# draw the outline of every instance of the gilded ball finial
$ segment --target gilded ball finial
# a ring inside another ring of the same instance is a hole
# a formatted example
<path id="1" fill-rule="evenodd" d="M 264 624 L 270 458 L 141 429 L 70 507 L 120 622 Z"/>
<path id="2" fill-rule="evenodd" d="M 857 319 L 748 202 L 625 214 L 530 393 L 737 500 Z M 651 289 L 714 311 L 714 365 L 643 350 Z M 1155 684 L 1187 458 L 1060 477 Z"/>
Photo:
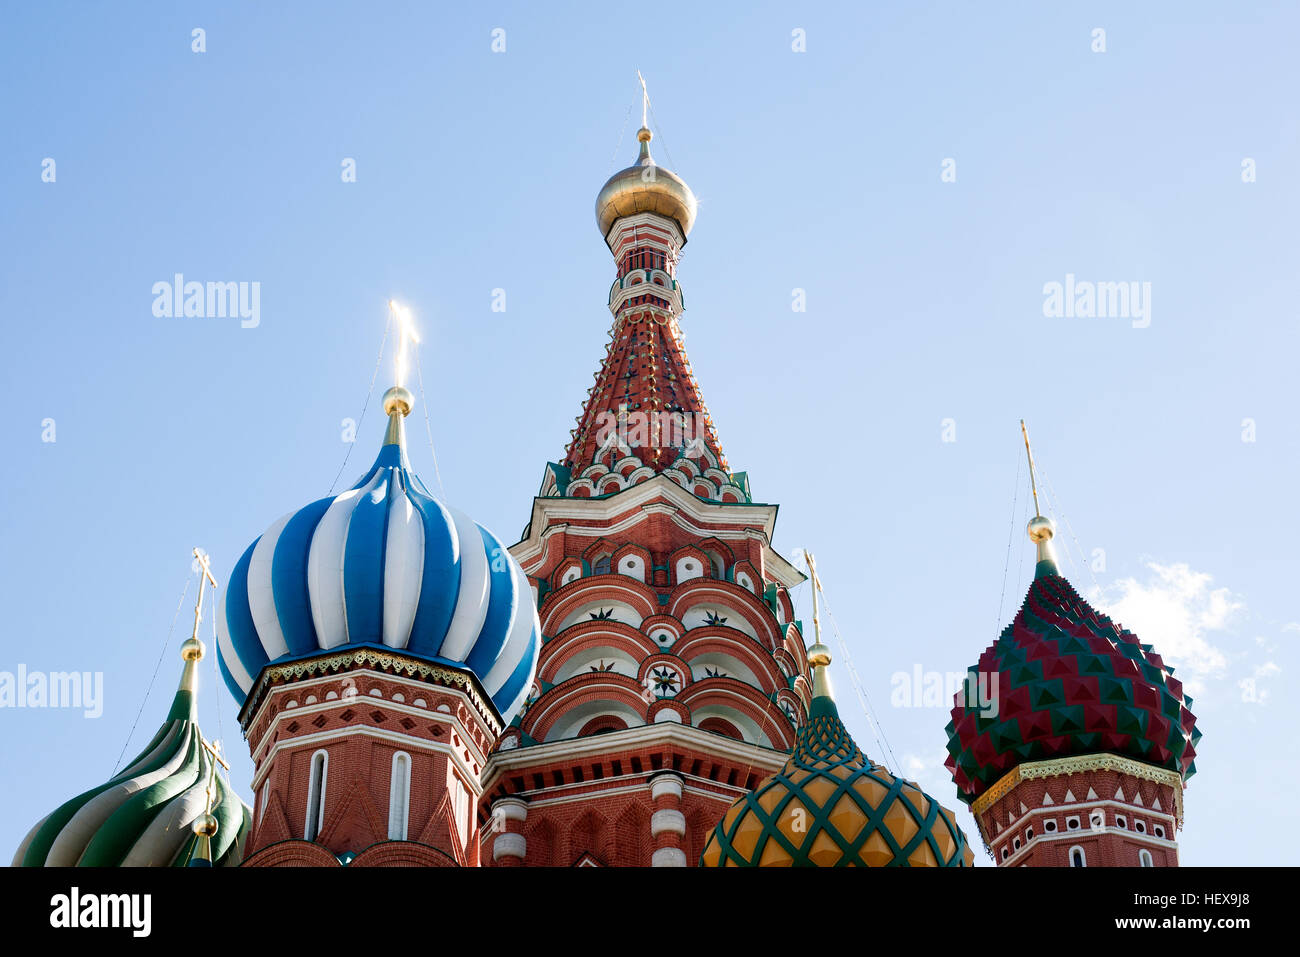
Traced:
<path id="1" fill-rule="evenodd" d="M 195 819 L 192 825 L 193 832 L 197 835 L 211 837 L 217 832 L 219 824 L 216 818 L 210 813 L 204 813 Z"/>
<path id="2" fill-rule="evenodd" d="M 185 640 L 181 648 L 181 654 L 184 661 L 199 661 L 204 657 L 205 651 L 204 643 L 199 639 L 194 636 Z"/>
<path id="3" fill-rule="evenodd" d="M 653 139 L 653 134 L 649 128 L 643 126 L 638 130 L 637 137 L 638 141 L 644 143 L 648 143 Z"/>
<path id="4" fill-rule="evenodd" d="M 1053 539 L 1055 529 L 1054 523 L 1049 519 L 1037 514 L 1027 525 L 1027 530 L 1030 540 L 1037 545 Z"/>
<path id="5" fill-rule="evenodd" d="M 831 662 L 831 653 L 829 647 L 818 641 L 808 648 L 808 659 L 810 667 L 828 667 Z"/>
<path id="6" fill-rule="evenodd" d="M 402 386 L 393 386 L 384 393 L 383 400 L 383 407 L 386 414 L 390 415 L 399 410 L 402 416 L 408 415 L 414 406 L 414 396 L 409 390 Z"/>

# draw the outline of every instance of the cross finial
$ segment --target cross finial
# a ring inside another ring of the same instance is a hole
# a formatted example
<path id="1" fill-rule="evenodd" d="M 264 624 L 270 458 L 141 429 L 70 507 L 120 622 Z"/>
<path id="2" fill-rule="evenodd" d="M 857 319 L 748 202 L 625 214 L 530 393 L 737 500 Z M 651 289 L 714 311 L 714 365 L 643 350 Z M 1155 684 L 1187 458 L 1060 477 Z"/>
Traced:
<path id="1" fill-rule="evenodd" d="M 224 769 L 229 770 L 229 764 L 222 756 L 222 748 L 221 741 L 218 739 L 211 742 L 201 738 L 202 745 L 212 756 L 215 762 L 220 764 Z"/>
<path id="2" fill-rule="evenodd" d="M 202 747 L 212 756 L 212 762 L 209 772 L 209 776 L 206 788 L 206 802 L 205 813 L 210 814 L 212 809 L 214 782 L 218 763 L 228 772 L 229 764 L 221 755 L 222 747 L 219 739 L 209 743 L 200 733 L 199 738 Z"/>
<path id="3" fill-rule="evenodd" d="M 199 630 L 201 619 L 201 612 L 205 585 L 210 583 L 215 591 L 217 587 L 217 582 L 211 571 L 209 556 L 201 548 L 195 547 L 193 553 L 195 557 L 194 569 L 200 576 L 198 596 L 196 603 L 194 628 L 192 638 L 197 642 L 199 638 Z"/>
<path id="4" fill-rule="evenodd" d="M 1028 524 L 1027 531 L 1031 540 L 1037 546 L 1038 566 L 1041 571 L 1036 571 L 1036 575 L 1045 573 L 1056 574 L 1054 559 L 1050 543 L 1054 535 L 1055 527 L 1052 521 L 1042 515 L 1037 494 L 1035 467 L 1025 423 L 1022 418 L 1021 424 L 1029 465 L 1029 469 L 1035 509 L 1035 516 Z"/>
<path id="5" fill-rule="evenodd" d="M 647 116 L 649 99 L 646 83 L 640 69 L 637 74 L 642 91 L 643 108 L 642 113 L 642 128 L 648 128 Z"/>
<path id="6" fill-rule="evenodd" d="M 1031 483 L 1036 515 L 1041 515 L 1036 486 L 1036 480 L 1034 463 L 1026 426 L 1025 422 L 1022 418 L 1020 422 L 1028 459 Z"/>
<path id="7" fill-rule="evenodd" d="M 820 620 L 818 610 L 818 593 L 820 589 L 820 582 L 816 571 L 815 560 L 812 554 L 805 550 L 803 554 L 808 568 L 812 586 L 812 598 L 814 631 L 815 643 L 820 644 L 821 640 Z"/>
<path id="8" fill-rule="evenodd" d="M 404 386 L 409 363 L 409 357 L 408 350 L 411 343 L 419 344 L 420 340 L 414 326 L 412 314 L 409 308 L 390 300 L 389 305 L 391 311 L 398 324 L 399 343 L 395 358 L 395 385 Z"/>
<path id="9" fill-rule="evenodd" d="M 192 822 L 191 826 L 197 840 L 188 866 L 212 866 L 212 852 L 211 839 L 219 829 L 219 823 L 212 814 L 215 785 L 216 771 L 218 763 L 228 771 L 230 765 L 220 756 L 221 746 L 219 740 L 209 743 L 199 733 L 198 738 L 202 748 L 211 754 L 212 760 L 208 772 L 205 795 L 205 811 Z"/>
<path id="10" fill-rule="evenodd" d="M 831 660 L 830 649 L 822 641 L 818 601 L 818 594 L 821 589 L 819 578 L 817 574 L 815 560 L 811 552 L 804 550 L 803 555 L 808 568 L 812 586 L 812 594 L 814 642 L 808 649 L 808 660 L 812 671 L 813 683 L 813 697 L 822 697 L 831 698 L 832 694 L 827 670 Z"/>

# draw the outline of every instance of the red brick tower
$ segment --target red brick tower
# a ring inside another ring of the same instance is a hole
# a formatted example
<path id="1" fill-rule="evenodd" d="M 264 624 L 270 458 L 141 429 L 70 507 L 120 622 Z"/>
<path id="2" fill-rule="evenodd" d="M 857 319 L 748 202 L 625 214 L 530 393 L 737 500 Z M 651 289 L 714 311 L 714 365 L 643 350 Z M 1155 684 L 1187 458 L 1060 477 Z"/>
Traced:
<path id="1" fill-rule="evenodd" d="M 477 809 L 486 759 L 506 721 L 518 711 L 532 683 L 540 642 L 534 592 L 519 566 L 492 533 L 433 496 L 408 465 L 403 422 L 415 399 L 400 385 L 384 394 L 389 427 L 376 462 L 353 487 L 288 514 L 252 543 L 234 568 L 218 621 L 220 661 L 227 683 L 240 704 L 240 723 L 254 762 L 255 812 L 244 863 L 249 866 L 312 866 L 363 865 L 478 866 L 480 846 Z"/>
<path id="2" fill-rule="evenodd" d="M 1181 684 L 1154 649 L 1092 608 L 1059 573 L 1050 548 L 1055 526 L 1040 514 L 1029 522 L 1029 535 L 1039 551 L 1034 580 L 1016 617 L 969 671 L 965 690 L 957 695 L 948 729 L 948 765 L 962 799 L 971 805 L 986 846 L 998 866 L 1178 866 L 1176 834 L 1183 821 L 1183 784 L 1195 771 L 1194 759 L 1201 734 Z"/>
<path id="3" fill-rule="evenodd" d="M 538 592 L 543 640 L 535 683 L 522 715 L 505 730 L 483 774 L 483 863 L 500 865 L 681 866 L 697 864 L 709 831 L 734 800 L 782 765 L 810 706 L 808 661 L 787 590 L 804 577 L 771 547 L 777 507 L 752 502 L 745 473 L 730 473 L 683 347 L 679 323 L 684 301 L 677 277 L 677 260 L 695 218 L 695 197 L 678 177 L 655 164 L 649 153 L 650 131 L 642 125 L 637 164 L 612 176 L 597 198 L 597 222 L 617 265 L 608 303 L 614 319 L 609 345 L 563 462 L 548 464 L 523 540 L 510 548 Z"/>
<path id="4" fill-rule="evenodd" d="M 302 664 L 268 667 L 241 715 L 255 766 L 256 821 L 244 866 L 334 866 L 341 862 L 367 866 L 477 866 L 479 844 L 475 808 L 479 795 L 479 775 L 501 724 L 466 672 L 434 666 L 390 651 L 348 652 Z"/>

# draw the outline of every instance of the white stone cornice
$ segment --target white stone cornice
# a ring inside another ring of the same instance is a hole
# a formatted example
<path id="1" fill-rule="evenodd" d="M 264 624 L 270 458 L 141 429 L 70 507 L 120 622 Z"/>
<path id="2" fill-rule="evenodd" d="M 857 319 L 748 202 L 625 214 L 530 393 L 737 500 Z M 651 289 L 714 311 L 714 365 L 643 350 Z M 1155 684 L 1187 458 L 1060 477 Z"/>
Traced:
<path id="1" fill-rule="evenodd" d="M 398 702 L 387 698 L 358 693 L 348 697 L 339 697 L 281 709 L 267 724 L 266 730 L 255 743 L 250 743 L 250 754 L 255 763 L 261 760 L 280 723 L 285 720 L 353 707 L 358 710 L 364 703 L 419 720 L 433 719 L 454 729 L 480 766 L 485 764 L 488 756 L 478 745 L 473 736 L 454 712 L 439 711 L 434 707 L 419 707 L 407 702 Z M 262 701 L 257 712 L 252 716 L 249 726 L 253 728 L 261 716 L 261 712 L 282 694 L 292 697 L 305 697 L 309 690 L 337 686 L 349 673 L 342 672 L 295 682 L 291 685 L 276 686 Z M 411 697 L 431 697 L 434 690 L 454 697 L 464 697 L 458 689 L 439 685 L 432 685 L 400 675 L 384 672 L 374 672 L 376 678 L 393 682 L 419 692 Z M 406 738 L 425 739 L 402 732 Z"/>
<path id="2" fill-rule="evenodd" d="M 759 503 L 724 503 L 704 501 L 661 474 L 645 482 L 625 489 L 607 498 L 535 497 L 527 537 L 509 548 L 511 554 L 526 567 L 542 554 L 546 528 L 562 523 L 567 524 L 566 533 L 594 538 L 614 534 L 645 521 L 642 511 L 653 504 L 663 503 L 682 527 L 701 537 L 717 537 L 724 540 L 744 537 L 753 527 L 771 541 L 778 506 Z M 615 525 L 586 527 L 577 523 L 610 521 L 626 513 L 627 517 Z M 773 551 L 781 565 L 800 581 L 803 576 Z"/>
<path id="3" fill-rule="evenodd" d="M 994 860 L 997 865 L 1005 867 L 1016 866 L 1016 862 L 1025 855 L 1030 849 L 1039 844 L 1062 842 L 1076 842 L 1083 838 L 1105 834 L 1111 834 L 1127 838 L 1135 839 L 1137 843 L 1149 844 L 1153 847 L 1176 850 L 1178 846 L 1176 841 L 1158 838 L 1150 835 L 1111 826 L 1097 828 L 1089 828 L 1065 832 L 1035 834 L 1033 839 L 1023 844 L 1021 849 L 1010 854 L 1005 861 Z"/>
<path id="4" fill-rule="evenodd" d="M 519 793 L 526 796 L 530 810 L 553 806 L 560 806 L 578 802 L 589 802 L 594 799 L 618 795 L 645 795 L 644 775 L 626 774 L 618 778 L 606 778 L 562 785 L 552 785 L 539 790 L 527 790 Z M 729 805 L 738 797 L 749 792 L 743 786 L 729 785 L 704 778 L 697 778 L 703 783 L 711 785 L 713 789 L 688 784 L 683 791 L 716 802 L 722 805 Z"/>
<path id="5" fill-rule="evenodd" d="M 587 737 L 568 739 L 495 752 L 489 758 L 483 776 L 484 789 L 489 789 L 499 777 L 514 771 L 524 770 L 548 763 L 577 761 L 644 747 L 676 745 L 736 763 L 745 764 L 765 774 L 780 769 L 789 755 L 783 751 L 739 741 L 675 722 L 639 726 Z"/>

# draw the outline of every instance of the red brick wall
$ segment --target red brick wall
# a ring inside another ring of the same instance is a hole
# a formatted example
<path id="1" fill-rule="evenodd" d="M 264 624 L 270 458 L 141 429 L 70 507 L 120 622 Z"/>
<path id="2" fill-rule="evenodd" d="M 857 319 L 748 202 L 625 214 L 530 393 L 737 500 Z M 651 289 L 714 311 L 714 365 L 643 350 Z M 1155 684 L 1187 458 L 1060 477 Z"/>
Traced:
<path id="1" fill-rule="evenodd" d="M 1171 786 L 1112 770 L 1096 770 L 1022 781 L 979 816 L 996 863 L 1000 866 L 1070 866 L 1071 848 L 1082 848 L 1087 867 L 1141 866 L 1141 850 L 1149 851 L 1153 866 L 1179 866 L 1176 842 L 1176 796 Z"/>

